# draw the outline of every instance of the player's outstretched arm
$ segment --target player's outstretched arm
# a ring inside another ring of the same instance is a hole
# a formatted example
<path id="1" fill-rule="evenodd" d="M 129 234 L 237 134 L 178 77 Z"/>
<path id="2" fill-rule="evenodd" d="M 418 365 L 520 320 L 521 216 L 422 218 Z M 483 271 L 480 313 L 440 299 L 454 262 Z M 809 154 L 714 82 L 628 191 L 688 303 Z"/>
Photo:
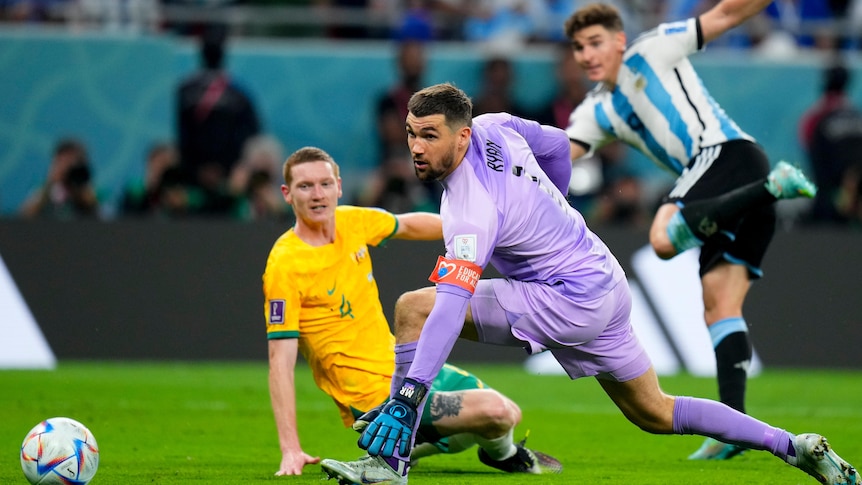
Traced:
<path id="1" fill-rule="evenodd" d="M 439 215 L 434 213 L 422 212 L 414 212 L 396 215 L 398 222 L 398 227 L 397 231 L 393 237 L 398 239 L 421 240 L 439 240 L 443 238 L 442 229 L 442 223 Z"/>
<path id="2" fill-rule="evenodd" d="M 770 4 L 773 0 L 723 0 L 711 9 L 703 14 L 699 17 L 703 36 L 704 43 L 708 43 L 722 35 L 725 32 L 739 25 L 760 12 Z"/>
<path id="3" fill-rule="evenodd" d="M 318 463 L 320 458 L 311 456 L 305 453 L 300 446 L 296 422 L 295 378 L 294 372 L 298 349 L 297 339 L 278 339 L 269 341 L 269 384 L 270 394 L 282 456 L 281 462 L 276 475 L 301 475 L 304 465 Z"/>

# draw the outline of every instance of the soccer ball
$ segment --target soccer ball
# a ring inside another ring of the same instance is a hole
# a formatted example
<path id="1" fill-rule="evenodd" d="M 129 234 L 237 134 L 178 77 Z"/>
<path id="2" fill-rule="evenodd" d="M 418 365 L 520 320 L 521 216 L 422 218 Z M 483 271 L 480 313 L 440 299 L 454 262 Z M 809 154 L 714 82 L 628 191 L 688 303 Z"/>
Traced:
<path id="1" fill-rule="evenodd" d="M 21 447 L 20 459 L 24 474 L 30 483 L 34 485 L 86 485 L 94 476 L 97 470 L 99 461 L 99 449 L 93 434 L 80 422 L 64 417 L 55 417 L 43 421 L 35 426 L 26 436 Z"/>

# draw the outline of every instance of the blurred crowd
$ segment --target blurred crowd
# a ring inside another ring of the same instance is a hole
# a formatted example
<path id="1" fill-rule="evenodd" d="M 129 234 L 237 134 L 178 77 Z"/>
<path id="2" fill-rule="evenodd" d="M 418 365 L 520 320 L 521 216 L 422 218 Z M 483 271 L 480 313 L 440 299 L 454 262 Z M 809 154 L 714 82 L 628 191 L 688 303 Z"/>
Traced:
<path id="1" fill-rule="evenodd" d="M 423 40 L 485 42 L 505 47 L 537 42 L 556 42 L 562 40 L 562 24 L 566 17 L 589 0 L 0 0 L 0 21 L 6 22 L 67 24 L 74 27 L 145 33 L 168 32 L 195 35 L 203 23 L 217 21 L 230 25 L 232 35 L 259 36 L 323 37 L 358 39 L 418 39 Z M 797 48 L 824 47 L 836 43 L 845 48 L 857 49 L 862 25 L 862 0 L 775 0 L 760 17 L 736 29 L 719 42 L 721 46 L 759 48 L 785 56 Z M 612 0 L 622 13 L 628 34 L 635 34 L 664 21 L 678 20 L 699 14 L 715 4 L 716 0 Z"/>
<path id="2" fill-rule="evenodd" d="M 59 219 L 126 217 L 170 219 L 216 217 L 244 220 L 280 220 L 289 218 L 288 208 L 281 196 L 282 166 L 285 155 L 281 141 L 263 131 L 253 97 L 234 80 L 224 65 L 227 31 L 220 27 L 212 27 L 200 36 L 200 68 L 179 82 L 175 90 L 176 139 L 155 141 L 144 156 L 139 176 L 130 181 L 124 189 L 119 203 L 111 205 L 94 185 L 87 148 L 81 140 L 73 137 L 59 140 L 54 148 L 46 179 L 21 206 L 20 214 L 26 218 L 47 217 Z"/>
<path id="3" fill-rule="evenodd" d="M 576 64 L 558 26 L 582 2 L 578 0 L 161 0 L 0 0 L 0 19 L 9 22 L 71 23 L 140 32 L 176 31 L 199 39 L 201 67 L 178 84 L 175 91 L 176 138 L 156 141 L 142 157 L 140 175 L 128 183 L 120 201 L 108 205 L 93 183 L 87 148 L 82 141 L 73 137 L 56 141 L 45 183 L 35 190 L 18 212 L 24 217 L 84 218 L 139 217 L 170 219 L 201 217 L 288 221 L 293 219 L 280 191 L 285 147 L 260 124 L 252 94 L 234 81 L 223 63 L 228 37 L 238 35 L 311 35 L 356 39 L 391 39 L 397 50 L 393 55 L 397 81 L 376 96 L 377 160 L 356 193 L 345 193 L 342 202 L 384 208 L 394 212 L 439 210 L 440 184 L 420 182 L 414 175 L 403 127 L 409 96 L 424 85 L 428 42 L 459 40 L 494 44 L 482 68 L 481 85 L 472 95 L 476 114 L 504 111 L 565 129 L 570 112 L 583 100 L 591 86 Z M 822 192 L 803 217 L 810 222 L 862 225 L 862 166 L 851 157 L 835 156 L 862 148 L 862 117 L 844 93 L 851 82 L 850 71 L 838 62 L 825 67 L 821 98 L 800 121 L 799 136 Z M 632 163 L 631 149 L 617 142 L 576 163 L 568 194 L 570 202 L 593 224 L 622 224 L 645 227 L 671 180 L 648 178 Z M 862 16 L 862 0 L 775 0 L 761 20 L 747 23 L 745 28 L 721 40 L 725 47 L 759 49 L 774 55 L 791 55 L 797 49 L 819 49 L 833 54 L 855 46 L 853 36 L 841 35 Z M 545 42 L 556 47 L 556 93 L 541 106 L 522 106 L 516 101 L 512 61 L 504 53 L 517 44 Z M 271 8 L 276 19 L 302 8 L 319 13 L 328 9 L 343 13 L 312 25 L 272 22 L 259 26 L 201 22 L 180 14 L 194 7 L 211 13 L 242 7 Z M 620 8 L 634 34 L 660 21 L 696 15 L 716 2 L 703 0 L 629 1 L 614 1 Z"/>

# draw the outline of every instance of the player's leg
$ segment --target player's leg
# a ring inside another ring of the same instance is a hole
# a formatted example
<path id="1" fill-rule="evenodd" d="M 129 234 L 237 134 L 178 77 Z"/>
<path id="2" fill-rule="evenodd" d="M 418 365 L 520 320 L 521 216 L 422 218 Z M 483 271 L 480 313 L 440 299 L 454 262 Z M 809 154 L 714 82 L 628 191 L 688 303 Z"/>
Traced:
<path id="1" fill-rule="evenodd" d="M 483 384 L 474 376 L 454 366 L 446 365 L 435 380 L 426 403 L 417 435 L 417 444 L 411 452 L 410 461 L 412 467 L 418 459 L 440 453 L 455 453 L 463 451 L 475 445 L 479 446 L 479 459 L 485 464 L 510 473 L 559 473 L 562 467 L 558 460 L 543 453 L 526 448 L 523 442 L 515 443 L 513 439 L 514 428 L 521 420 L 521 410 L 512 400 L 495 390 L 477 388 Z M 361 483 L 364 472 L 366 479 L 392 480 L 395 484 L 407 483 L 406 477 L 396 471 L 394 463 L 378 457 L 364 457 L 356 461 L 344 462 L 328 459 L 322 461 L 323 470 L 330 477 L 348 483 Z M 437 388 L 461 389 L 442 392 Z"/>
<path id="2" fill-rule="evenodd" d="M 515 451 L 511 432 L 521 419 L 521 409 L 512 401 L 495 390 L 489 389 L 472 389 L 453 391 L 433 391 L 423 417 L 420 432 L 424 437 L 432 436 L 445 437 L 466 433 L 476 436 L 474 441 L 488 452 L 501 458 L 511 456 Z M 452 452 L 461 450 L 446 450 Z"/>
<path id="3" fill-rule="evenodd" d="M 677 180 L 665 203 L 659 208 L 650 230 L 650 241 L 658 256 L 667 259 L 688 249 L 703 245 L 706 240 L 721 232 L 733 233 L 742 217 L 755 208 L 770 205 L 777 200 L 802 196 L 813 197 L 816 189 L 800 170 L 782 161 L 770 172 L 768 159 L 760 147 L 753 143 L 739 140 L 706 149 L 692 161 L 691 166 Z"/>
<path id="4" fill-rule="evenodd" d="M 704 308 L 704 315 L 716 359 L 718 391 L 720 401 L 738 411 L 745 413 L 745 399 L 748 371 L 752 355 L 752 347 L 747 325 L 742 315 L 742 305 L 750 285 L 748 270 L 744 265 L 721 262 L 702 277 L 702 285 Z M 720 442 L 709 437 L 688 459 L 729 459 L 742 453 L 744 449 L 738 446 Z"/>
<path id="5" fill-rule="evenodd" d="M 789 464 L 799 468 L 823 483 L 856 485 L 862 482 L 855 468 L 836 454 L 822 435 L 804 434 L 796 436 L 784 430 L 772 426 L 715 401 L 690 397 L 672 397 L 661 391 L 654 369 L 650 369 L 639 377 L 625 381 L 617 381 L 600 378 L 599 382 L 608 395 L 631 422 L 645 431 L 656 434 L 697 434 L 750 449 L 769 451 Z"/>
<path id="6" fill-rule="evenodd" d="M 750 211 L 739 225 L 733 240 L 723 237 L 710 239 L 701 250 L 700 261 L 700 272 L 703 290 L 704 316 L 716 356 L 717 378 L 720 401 L 741 412 L 745 412 L 745 399 L 748 369 L 752 354 L 752 346 L 747 323 L 741 311 L 752 280 L 762 277 L 760 265 L 774 234 L 776 219 L 774 204 Z M 690 459 L 727 459 L 737 455 L 742 451 L 739 447 L 707 439 L 699 449 L 689 456 Z"/>
<path id="7" fill-rule="evenodd" d="M 397 391 L 395 387 L 400 385 L 407 373 L 414 358 L 420 334 L 427 318 L 433 308 L 436 295 L 436 287 L 428 287 L 403 293 L 396 301 L 393 326 L 396 340 L 395 349 L 395 368 L 393 373 L 391 394 Z M 476 340 L 476 332 L 472 325 L 472 316 L 468 305 L 465 325 L 460 335 L 461 338 Z"/>
<path id="8" fill-rule="evenodd" d="M 657 214 L 651 233 L 651 239 L 659 256 L 668 257 L 693 245 L 701 245 L 700 268 L 703 289 L 704 315 L 716 355 L 719 395 L 722 402 L 741 412 L 745 412 L 744 402 L 748 366 L 752 353 L 747 324 L 742 316 L 742 307 L 752 279 L 760 276 L 760 263 L 774 231 L 775 221 L 774 197 L 767 191 L 766 182 L 770 173 L 768 158 L 756 144 L 739 141 L 705 150 L 678 181 L 668 200 L 674 203 L 663 206 Z M 728 459 L 743 451 L 738 447 L 708 439 L 689 459 Z M 701 221 L 691 232 L 687 221 Z"/>
<path id="9" fill-rule="evenodd" d="M 559 461 L 548 455 L 525 447 L 525 440 L 519 443 L 514 442 L 514 429 L 521 419 L 521 409 L 510 399 L 497 391 L 490 389 L 467 389 L 469 390 L 436 392 L 428 399 L 432 402 L 426 408 L 419 431 L 423 438 L 436 434 L 447 439 L 439 439 L 435 442 L 438 449 L 451 453 L 462 451 L 467 444 L 478 444 L 478 458 L 485 464 L 510 473 L 560 473 L 562 466 Z M 425 446 L 418 456 L 415 452 L 410 459 L 420 458 L 423 452 L 432 451 Z"/>

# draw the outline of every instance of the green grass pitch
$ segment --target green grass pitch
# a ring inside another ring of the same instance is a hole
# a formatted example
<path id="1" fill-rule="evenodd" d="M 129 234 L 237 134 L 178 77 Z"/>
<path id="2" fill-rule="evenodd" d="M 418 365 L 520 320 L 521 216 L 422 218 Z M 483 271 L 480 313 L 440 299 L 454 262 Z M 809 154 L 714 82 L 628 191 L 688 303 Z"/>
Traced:
<path id="1" fill-rule="evenodd" d="M 19 463 L 20 444 L 28 430 L 43 418 L 65 415 L 80 420 L 92 430 L 101 449 L 100 468 L 92 484 L 242 484 L 272 482 L 291 484 L 329 484 L 317 465 L 307 466 L 302 477 L 274 477 L 280 458 L 267 389 L 266 363 L 185 363 L 61 362 L 55 371 L 0 371 L 0 484 L 26 484 Z M 657 436 L 644 433 L 626 421 L 591 378 L 573 382 L 561 376 L 531 376 L 515 365 L 469 365 L 464 366 L 518 402 L 525 415 L 515 434 L 518 439 L 529 430 L 529 446 L 556 456 L 565 464 L 562 475 L 516 476 L 503 474 L 479 464 L 474 451 L 425 459 L 411 473 L 410 484 L 548 484 L 595 483 L 618 484 L 811 484 L 817 482 L 766 452 L 748 452 L 728 462 L 692 462 L 684 458 L 702 442 L 700 436 Z M 769 370 L 749 381 L 749 413 L 773 424 L 798 433 L 812 431 L 826 435 L 839 454 L 862 467 L 862 372 Z M 341 426 L 335 406 L 313 383 L 307 367 L 297 367 L 299 428 L 304 450 L 314 456 L 353 460 L 360 455 L 354 432 Z M 715 397 L 715 379 L 680 376 L 660 378 L 668 393 Z"/>

